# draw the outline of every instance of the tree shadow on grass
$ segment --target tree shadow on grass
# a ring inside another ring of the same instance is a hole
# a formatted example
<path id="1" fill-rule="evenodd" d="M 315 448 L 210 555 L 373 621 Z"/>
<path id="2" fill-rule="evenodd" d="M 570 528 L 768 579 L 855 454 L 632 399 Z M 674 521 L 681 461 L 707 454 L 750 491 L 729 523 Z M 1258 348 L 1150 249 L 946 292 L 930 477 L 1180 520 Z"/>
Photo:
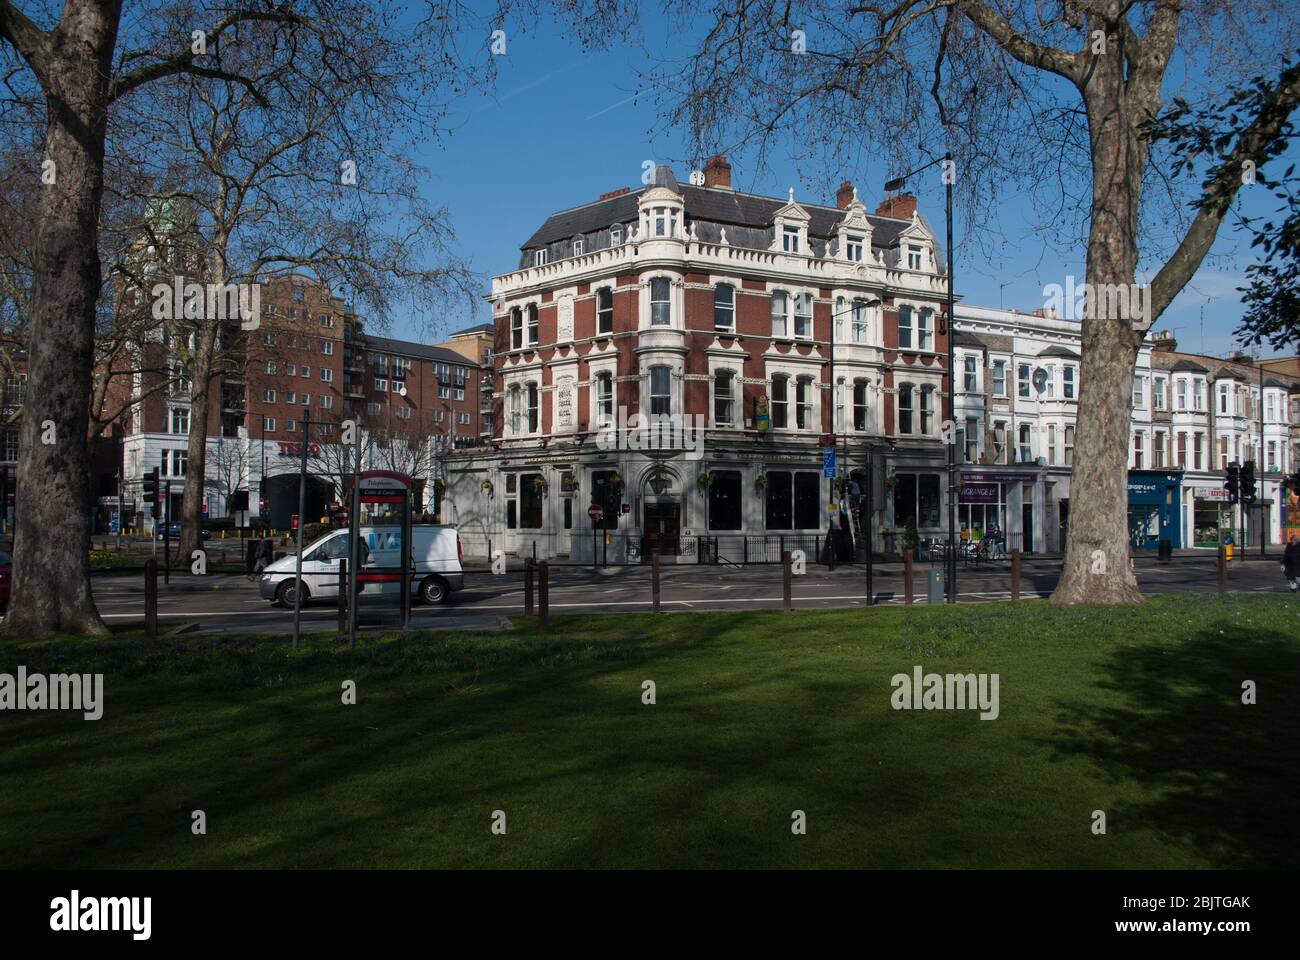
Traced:
<path id="1" fill-rule="evenodd" d="M 1051 744 L 1060 755 L 1089 758 L 1112 783 L 1133 779 L 1153 793 L 1155 798 L 1107 813 L 1109 830 L 1146 829 L 1191 847 L 1215 866 L 1231 868 L 1289 868 L 1295 865 L 1300 807 L 1300 784 L 1296 764 L 1296 702 L 1300 694 L 1300 639 L 1275 631 L 1247 632 L 1235 624 L 1222 630 L 1212 621 L 1182 644 L 1171 644 L 1166 637 L 1116 646 L 1099 666 L 1101 698 L 1061 704 L 1057 735 Z M 1258 703 L 1242 704 L 1243 681 L 1255 681 Z"/>

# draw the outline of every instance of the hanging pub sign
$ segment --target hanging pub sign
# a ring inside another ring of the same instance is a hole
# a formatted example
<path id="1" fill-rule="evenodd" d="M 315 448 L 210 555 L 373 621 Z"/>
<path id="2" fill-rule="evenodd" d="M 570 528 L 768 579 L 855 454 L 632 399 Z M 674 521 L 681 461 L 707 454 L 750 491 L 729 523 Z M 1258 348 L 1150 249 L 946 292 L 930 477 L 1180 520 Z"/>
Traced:
<path id="1" fill-rule="evenodd" d="M 761 396 L 756 400 L 755 413 L 755 430 L 760 433 L 767 432 L 770 428 L 769 399 L 765 396 Z"/>

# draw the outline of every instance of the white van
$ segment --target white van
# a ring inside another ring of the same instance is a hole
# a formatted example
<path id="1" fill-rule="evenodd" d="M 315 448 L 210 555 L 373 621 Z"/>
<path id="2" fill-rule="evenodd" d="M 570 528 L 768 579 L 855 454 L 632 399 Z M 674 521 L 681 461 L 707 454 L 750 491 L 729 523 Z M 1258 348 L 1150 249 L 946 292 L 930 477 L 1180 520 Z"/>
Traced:
<path id="1" fill-rule="evenodd" d="M 414 575 L 412 582 L 412 596 L 428 604 L 441 604 L 452 591 L 464 589 L 460 537 L 454 528 L 440 525 L 412 525 Z M 340 561 L 348 555 L 349 529 L 335 530 L 303 549 L 302 580 L 305 588 L 303 604 L 312 599 L 337 599 Z M 401 531 L 393 526 L 362 526 L 360 530 L 363 545 L 361 571 L 369 567 L 394 568 L 399 565 Z M 281 606 L 293 608 L 296 556 L 287 556 L 265 567 L 258 587 L 261 597 Z M 383 592 L 381 584 L 369 584 L 365 592 Z"/>

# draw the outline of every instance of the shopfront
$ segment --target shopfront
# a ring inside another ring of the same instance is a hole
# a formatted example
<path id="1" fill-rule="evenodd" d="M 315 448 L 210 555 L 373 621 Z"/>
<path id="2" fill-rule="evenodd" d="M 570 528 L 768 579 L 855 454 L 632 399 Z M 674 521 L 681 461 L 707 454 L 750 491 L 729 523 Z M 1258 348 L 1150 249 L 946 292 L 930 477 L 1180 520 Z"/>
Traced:
<path id="1" fill-rule="evenodd" d="M 1158 549 L 1161 540 L 1170 540 L 1172 549 L 1183 547 L 1180 521 L 1182 473 L 1176 472 L 1130 470 L 1128 474 L 1128 521 L 1131 543 L 1134 549 Z"/>
<path id="2" fill-rule="evenodd" d="M 963 533 L 963 538 L 978 541 L 995 529 L 1000 530 L 1007 538 L 1008 547 L 1031 551 L 1034 543 L 1035 494 L 1037 475 L 1032 473 L 984 470 L 974 472 L 962 471 L 958 500 L 958 524 Z"/>
<path id="3" fill-rule="evenodd" d="M 1224 535 L 1235 532 L 1235 522 L 1236 510 L 1229 502 L 1227 491 L 1219 487 L 1198 486 L 1193 488 L 1193 538 L 1192 547 L 1216 549 L 1223 541 Z M 1239 538 L 1234 536 L 1234 543 Z"/>

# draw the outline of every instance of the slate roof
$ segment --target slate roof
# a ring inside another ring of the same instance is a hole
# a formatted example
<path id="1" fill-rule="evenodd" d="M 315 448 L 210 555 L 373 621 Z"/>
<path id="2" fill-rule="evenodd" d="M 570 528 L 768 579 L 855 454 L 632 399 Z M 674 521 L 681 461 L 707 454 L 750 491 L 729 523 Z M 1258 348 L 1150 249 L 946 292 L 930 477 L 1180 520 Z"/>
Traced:
<path id="1" fill-rule="evenodd" d="M 1062 345 L 1052 345 L 1041 351 L 1038 355 L 1040 357 L 1059 357 L 1071 359 L 1081 359 L 1081 354 Z"/>
<path id="2" fill-rule="evenodd" d="M 476 363 L 458 352 L 444 348 L 412 342 L 374 336 L 367 334 L 364 338 L 364 349 L 369 353 L 380 353 L 446 363 L 466 367 L 478 367 Z"/>
<path id="3" fill-rule="evenodd" d="M 788 204 L 788 199 L 761 196 L 722 189 L 679 184 L 667 167 L 656 168 L 654 182 L 640 189 L 552 214 L 521 247 L 521 267 L 531 265 L 531 252 L 540 248 L 567 244 L 580 235 L 584 240 L 584 252 L 609 248 L 609 230 L 614 224 L 632 225 L 638 221 L 638 202 L 643 191 L 664 185 L 683 196 L 686 224 L 694 224 L 701 240 L 716 243 L 725 227 L 729 244 L 754 249 L 768 249 L 772 239 L 772 222 L 775 212 Z M 809 214 L 809 239 L 815 255 L 824 256 L 827 243 L 843 220 L 845 211 L 835 207 L 795 201 Z M 886 249 L 896 246 L 900 234 L 911 224 L 911 220 L 866 214 L 872 228 L 872 247 Z M 568 258 L 572 250 L 550 250 L 548 260 Z M 938 263 L 945 263 L 942 253 L 936 249 Z"/>
<path id="4" fill-rule="evenodd" d="M 1183 359 L 1174 363 L 1170 369 L 1176 372 L 1186 372 L 1209 373 L 1209 369 L 1191 360 Z"/>

